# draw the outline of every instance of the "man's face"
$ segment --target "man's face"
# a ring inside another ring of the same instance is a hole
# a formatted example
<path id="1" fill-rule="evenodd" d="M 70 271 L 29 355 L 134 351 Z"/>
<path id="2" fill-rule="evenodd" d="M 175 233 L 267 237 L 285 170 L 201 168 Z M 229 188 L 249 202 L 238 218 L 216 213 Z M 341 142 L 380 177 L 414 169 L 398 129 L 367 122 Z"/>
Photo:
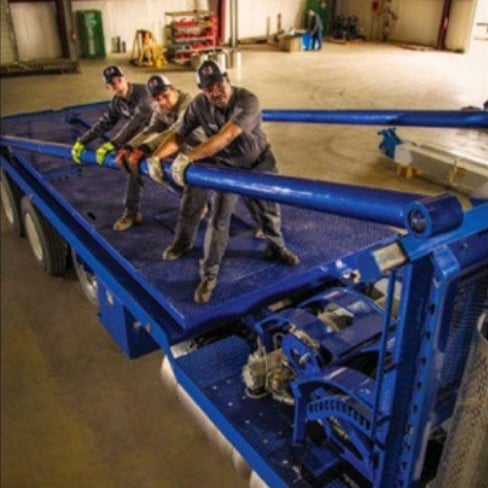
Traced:
<path id="1" fill-rule="evenodd" d="M 228 105 L 231 95 L 231 86 L 226 76 L 220 81 L 201 89 L 211 104 L 219 108 L 224 108 Z"/>
<path id="2" fill-rule="evenodd" d="M 166 113 L 169 113 L 175 110 L 178 100 L 178 91 L 172 88 L 170 88 L 157 94 L 153 96 L 153 99 L 157 105 L 160 110 Z"/>
<path id="3" fill-rule="evenodd" d="M 110 83 L 107 84 L 107 88 L 108 87 L 114 91 L 114 93 L 124 98 L 127 96 L 129 89 L 128 83 L 125 77 L 121 76 L 116 76 L 111 79 Z"/>

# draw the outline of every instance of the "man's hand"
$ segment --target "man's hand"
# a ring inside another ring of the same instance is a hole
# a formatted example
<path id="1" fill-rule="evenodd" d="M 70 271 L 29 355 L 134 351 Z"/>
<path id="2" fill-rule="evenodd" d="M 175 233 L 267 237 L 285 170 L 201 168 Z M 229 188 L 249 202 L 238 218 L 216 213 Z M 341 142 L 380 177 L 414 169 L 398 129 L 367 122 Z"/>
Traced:
<path id="1" fill-rule="evenodd" d="M 162 166 L 161 161 L 158 156 L 147 157 L 146 159 L 148 166 L 149 175 L 152 179 L 158 183 L 163 184 L 164 182 L 164 174 Z"/>
<path id="2" fill-rule="evenodd" d="M 95 153 L 96 157 L 96 160 L 99 165 L 103 165 L 104 160 L 108 153 L 113 152 L 116 148 L 113 143 L 109 141 L 98 147 Z"/>
<path id="3" fill-rule="evenodd" d="M 177 185 L 181 186 L 185 186 L 184 174 L 189 164 L 191 164 L 191 161 L 189 157 L 183 153 L 179 153 L 172 163 L 171 166 L 171 175 L 173 180 Z"/>
<path id="4" fill-rule="evenodd" d="M 72 145 L 71 153 L 73 161 L 78 164 L 81 164 L 81 156 L 85 148 L 84 144 L 78 141 L 77 140 L 73 146 Z"/>
<path id="5" fill-rule="evenodd" d="M 131 152 L 131 149 L 128 147 L 122 147 L 117 153 L 115 159 L 115 161 L 119 169 L 123 171 L 127 172 L 127 167 L 126 165 L 127 159 Z"/>
<path id="6" fill-rule="evenodd" d="M 138 174 L 139 172 L 139 164 L 145 155 L 144 151 L 140 149 L 134 149 L 127 158 L 126 161 L 127 161 L 127 165 L 131 173 Z"/>

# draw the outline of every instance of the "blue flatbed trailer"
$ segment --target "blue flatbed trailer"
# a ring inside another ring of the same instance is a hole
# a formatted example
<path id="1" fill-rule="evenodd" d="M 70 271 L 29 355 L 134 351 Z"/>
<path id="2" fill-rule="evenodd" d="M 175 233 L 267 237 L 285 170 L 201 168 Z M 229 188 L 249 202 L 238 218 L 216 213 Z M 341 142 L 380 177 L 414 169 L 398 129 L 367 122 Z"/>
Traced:
<path id="1" fill-rule="evenodd" d="M 144 178 L 143 224 L 123 233 L 111 229 L 121 211 L 127 176 L 92 164 L 74 165 L 69 156 L 69 148 L 78 135 L 97 119 L 105 104 L 94 104 L 4 118 L 2 122 L 2 204 L 10 208 L 17 233 L 26 232 L 40 265 L 53 274 L 62 273 L 72 254 L 79 270 L 94 280 L 100 321 L 127 356 L 135 358 L 160 348 L 166 353 L 163 369 L 192 410 L 203 414 L 216 433 L 223 434 L 232 455 L 246 473 L 270 486 L 324 487 L 343 486 L 418 486 L 432 481 L 438 465 L 425 454 L 439 439 L 439 430 L 447 434 L 446 422 L 455 415 L 456 399 L 470 351 L 481 347 L 488 305 L 488 204 L 483 197 L 466 212 L 451 194 L 431 198 L 276 177 L 249 182 L 249 176 L 190 167 L 188 182 L 222 190 L 226 184 L 245 195 L 277 198 L 282 203 L 283 231 L 287 244 L 301 259 L 299 266 L 289 267 L 262 259 L 265 243 L 255 237 L 254 223 L 243 205 L 239 205 L 233 217 L 230 240 L 213 300 L 204 305 L 193 303 L 205 224 L 203 220 L 194 249 L 180 261 L 162 262 L 160 253 L 172 241 L 179 205 L 179 190 L 170 183 L 164 187 Z M 479 115 L 456 113 L 456 121 L 474 117 L 479 124 Z M 280 113 L 269 111 L 268 118 L 281 117 Z"/>

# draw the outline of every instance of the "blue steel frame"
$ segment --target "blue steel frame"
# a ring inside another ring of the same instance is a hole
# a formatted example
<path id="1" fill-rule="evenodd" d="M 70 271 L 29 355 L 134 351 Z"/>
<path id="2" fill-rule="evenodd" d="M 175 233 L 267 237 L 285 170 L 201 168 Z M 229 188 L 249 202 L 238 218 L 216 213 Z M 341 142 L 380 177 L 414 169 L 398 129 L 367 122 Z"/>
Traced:
<path id="1" fill-rule="evenodd" d="M 125 332 L 121 332 L 119 337 L 113 337 L 129 357 L 137 357 L 153 350 L 158 346 L 166 350 L 169 346 L 168 339 L 181 330 L 170 306 L 166 308 L 160 304 L 159 297 L 151 296 L 146 290 L 149 285 L 145 283 L 141 284 L 131 269 L 127 267 L 127 263 L 103 240 L 73 208 L 56 193 L 53 187 L 29 163 L 22 154 L 15 154 L 15 164 L 3 154 L 1 158 L 2 167 L 23 192 L 31 198 L 34 204 L 97 276 L 97 280 L 101 283 L 100 292 L 106 288 L 110 289 L 114 296 L 118 298 L 117 303 L 121 303 L 138 320 L 134 321 L 142 326 L 133 329 L 134 343 L 124 347 L 126 341 Z M 134 340 L 140 335 L 147 335 L 147 330 L 151 330 L 151 338 Z M 141 349 L 134 347 L 139 343 L 143 345 Z"/>
<path id="2" fill-rule="evenodd" d="M 455 358 L 446 357 L 447 336 L 450 332 L 452 309 L 459 282 L 478 269 L 477 279 L 482 282 L 478 295 L 470 294 L 470 300 L 477 300 L 476 306 L 472 301 L 465 314 L 473 313 L 473 306 L 479 313 L 488 292 L 488 204 L 466 212 L 464 222 L 461 227 L 430 242 L 425 242 L 411 236 L 400 237 L 398 241 L 406 255 L 405 263 L 398 269 L 402 271 L 401 311 L 396 319 L 391 312 L 394 286 L 397 280 L 395 268 L 388 272 L 389 283 L 382 323 L 381 339 L 374 341 L 378 354 L 378 366 L 375 382 L 347 371 L 343 360 L 323 368 L 315 360 L 313 366 L 303 367 L 302 377 L 292 385 L 297 403 L 295 414 L 295 442 L 304 442 L 305 423 L 320 420 L 325 424 L 330 416 L 347 422 L 342 425 L 360 456 L 344 447 L 339 458 L 348 460 L 374 486 L 416 486 L 420 481 L 421 471 L 430 432 L 452 414 L 453 396 L 436 405 L 441 384 L 441 373 L 444 365 Z M 366 257 L 354 256 L 350 268 L 359 276 L 378 279 Z M 330 450 L 322 451 L 316 454 L 321 456 L 322 465 L 329 467 L 339 462 L 337 454 Z M 464 340 L 468 343 L 474 330 L 476 314 L 463 320 L 470 322 Z M 302 356 L 308 353 L 312 357 L 310 348 L 299 349 L 295 340 L 294 347 Z M 346 386 L 354 383 L 351 377 L 361 386 L 356 390 Z M 300 305 L 307 307 L 319 298 L 313 298 Z M 385 359 L 387 354 L 392 356 L 385 368 Z M 364 272 L 362 264 L 369 268 Z"/>
<path id="3" fill-rule="evenodd" d="M 220 190 L 229 190 L 248 195 L 406 228 L 409 234 L 328 265 L 320 278 L 325 287 L 323 291 L 294 306 L 298 311 L 308 311 L 318 303 L 328 303 L 332 290 L 339 290 L 343 299 L 352 296 L 368 305 L 354 317 L 363 327 L 354 333 L 355 341 L 369 337 L 367 345 L 358 347 L 348 355 L 338 354 L 326 365 L 316 350 L 291 335 L 284 337 L 283 349 L 298 376 L 291 386 L 296 400 L 294 435 L 290 441 L 305 465 L 316 466 L 316 477 L 344 460 L 374 487 L 415 486 L 419 484 L 429 436 L 434 428 L 450 416 L 454 407 L 455 385 L 440 398 L 444 380 L 442 374 L 455 317 L 454 303 L 461 287 L 467 287 L 468 313 L 460 317 L 467 343 L 488 288 L 488 202 L 483 202 L 465 213 L 452 194 L 423 199 L 420 195 L 391 192 L 267 175 L 250 175 L 193 165 L 185 173 L 186 182 Z M 23 154 L 14 153 L 15 157 L 1 156 L 2 167 L 95 273 L 100 284 L 101 320 L 127 355 L 134 357 L 161 347 L 170 359 L 176 376 L 183 387 L 264 480 L 274 487 L 287 485 L 180 367 L 171 352 L 170 343 L 184 335 L 178 315 L 157 291 L 139 279 L 126 264 L 56 192 L 46 179 L 32 168 Z M 356 111 L 352 114 L 323 111 L 264 111 L 263 118 L 269 121 L 328 123 L 419 125 L 443 122 L 442 126 L 488 127 L 488 113 L 425 113 L 416 118 L 405 112 L 386 111 L 379 113 Z M 0 141 L 9 147 L 65 158 L 70 158 L 70 148 L 64 145 L 4 136 Z M 269 343 L 267 322 L 274 322 L 287 331 L 290 309 L 271 315 L 267 311 L 265 320 L 247 317 L 245 325 Z M 353 357 L 373 353 L 377 358 L 376 374 L 371 378 L 347 368 Z M 384 308 L 377 307 L 363 292 L 367 286 L 386 276 L 388 284 Z M 306 439 L 306 424 L 318 421 L 323 425 L 328 444 L 319 448 Z M 337 418 L 348 439 L 338 455 L 339 436 L 329 423 L 329 417 Z M 401 287 L 400 309 L 396 317 L 393 312 L 394 294 Z M 94 153 L 86 150 L 82 159 L 85 164 L 95 164 Z M 389 248 L 395 257 L 382 259 L 385 248 Z M 465 356 L 461 355 L 457 375 L 459 381 Z M 165 163 L 164 172 L 169 176 L 169 164 Z M 110 157 L 106 167 L 115 167 Z M 342 374 L 342 383 L 334 379 Z M 333 347 L 322 337 L 332 352 Z"/>
<path id="4" fill-rule="evenodd" d="M 443 367 L 450 361 L 459 362 L 458 381 L 468 350 L 454 356 L 445 356 L 453 350 L 447 348 L 448 336 L 462 324 L 465 332 L 461 341 L 468 345 L 488 292 L 488 203 L 467 211 L 462 225 L 454 231 L 426 240 L 409 235 L 398 238 L 397 243 L 404 253 L 404 261 L 385 272 L 372 257 L 371 251 L 356 255 L 328 269 L 332 287 L 326 287 L 326 294 L 337 290 L 337 282 L 342 282 L 345 295 L 355 294 L 361 300 L 360 292 L 367 284 L 386 276 L 389 280 L 384 311 L 370 303 L 369 314 L 378 314 L 380 335 L 376 334 L 377 326 L 369 333 L 374 342 L 354 352 L 356 356 L 374 351 L 378 356 L 378 370 L 374 381 L 348 368 L 344 358 L 325 367 L 321 364 L 316 351 L 292 337 L 283 347 L 299 375 L 292 388 L 296 400 L 293 443 L 300 457 L 300 446 L 305 452 L 302 463 L 318 467 L 317 476 L 347 460 L 368 482 L 364 486 L 384 487 L 399 486 L 408 487 L 419 486 L 430 433 L 453 413 L 456 385 L 447 393 L 441 392 Z M 287 486 L 259 457 L 227 420 L 196 387 L 193 381 L 174 363 L 174 368 L 178 380 L 266 482 L 272 487 Z M 338 456 L 337 451 L 338 441 L 329 433 L 332 448 L 312 448 L 305 440 L 305 424 L 319 420 L 325 425 L 330 417 L 343 420 L 342 427 L 349 438 Z M 259 333 L 264 343 L 269 343 L 266 331 L 270 324 L 286 331 L 286 325 L 292 324 L 309 332 L 288 309 L 248 325 Z M 478 290 L 467 294 L 467 309 L 459 322 L 452 319 L 455 296 L 462 281 L 478 283 Z M 401 282 L 400 310 L 396 318 L 391 311 L 394 292 Z M 319 295 L 294 306 L 296 310 L 307 310 L 315 303 L 326 299 Z M 297 354 L 308 359 L 299 368 L 296 364 Z M 356 341 L 364 340 L 360 328 L 354 335 Z M 363 276 L 362 280 L 348 280 L 352 276 Z M 354 450 L 347 449 L 352 443 Z"/>

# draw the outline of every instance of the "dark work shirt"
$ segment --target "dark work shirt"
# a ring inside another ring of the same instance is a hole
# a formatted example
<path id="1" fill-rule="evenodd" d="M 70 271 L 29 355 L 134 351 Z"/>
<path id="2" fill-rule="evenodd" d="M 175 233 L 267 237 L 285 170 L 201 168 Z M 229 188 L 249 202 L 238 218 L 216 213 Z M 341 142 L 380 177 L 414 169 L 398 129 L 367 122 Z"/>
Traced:
<path id="1" fill-rule="evenodd" d="M 192 96 L 188 93 L 178 90 L 178 99 L 176 105 L 172 111 L 168 113 L 161 110 L 156 106 L 153 112 L 148 125 L 127 143 L 131 148 L 140 148 L 148 152 L 154 151 L 168 135 L 176 121 L 182 118 L 185 111 L 191 100 Z M 192 147 L 202 142 L 205 138 L 201 129 L 193 133 L 187 138 L 186 143 Z"/>
<path id="2" fill-rule="evenodd" d="M 312 34 L 316 34 L 319 30 L 323 29 L 323 22 L 319 14 L 315 13 L 314 14 L 310 16 L 309 29 Z"/>
<path id="3" fill-rule="evenodd" d="M 84 133 L 79 139 L 81 143 L 86 144 L 100 137 L 113 128 L 122 120 L 127 120 L 120 130 L 115 136 L 111 138 L 111 142 L 118 148 L 128 141 L 148 124 L 153 110 L 152 104 L 152 100 L 147 91 L 145 85 L 141 84 L 129 83 L 129 90 L 127 98 L 123 98 L 118 95 L 114 95 L 107 110 L 103 113 L 93 127 Z"/>
<path id="4" fill-rule="evenodd" d="M 265 134 L 261 128 L 262 114 L 257 97 L 245 88 L 232 87 L 231 97 L 228 104 L 224 109 L 218 108 L 211 104 L 203 93 L 196 96 L 190 103 L 182 121 L 175 124 L 175 130 L 183 139 L 195 129 L 200 126 L 208 138 L 219 132 L 225 124 L 230 121 L 242 129 L 242 133 L 227 146 L 211 157 L 216 163 L 237 168 L 247 169 L 252 168 L 261 155 L 265 152 L 268 146 Z"/>

